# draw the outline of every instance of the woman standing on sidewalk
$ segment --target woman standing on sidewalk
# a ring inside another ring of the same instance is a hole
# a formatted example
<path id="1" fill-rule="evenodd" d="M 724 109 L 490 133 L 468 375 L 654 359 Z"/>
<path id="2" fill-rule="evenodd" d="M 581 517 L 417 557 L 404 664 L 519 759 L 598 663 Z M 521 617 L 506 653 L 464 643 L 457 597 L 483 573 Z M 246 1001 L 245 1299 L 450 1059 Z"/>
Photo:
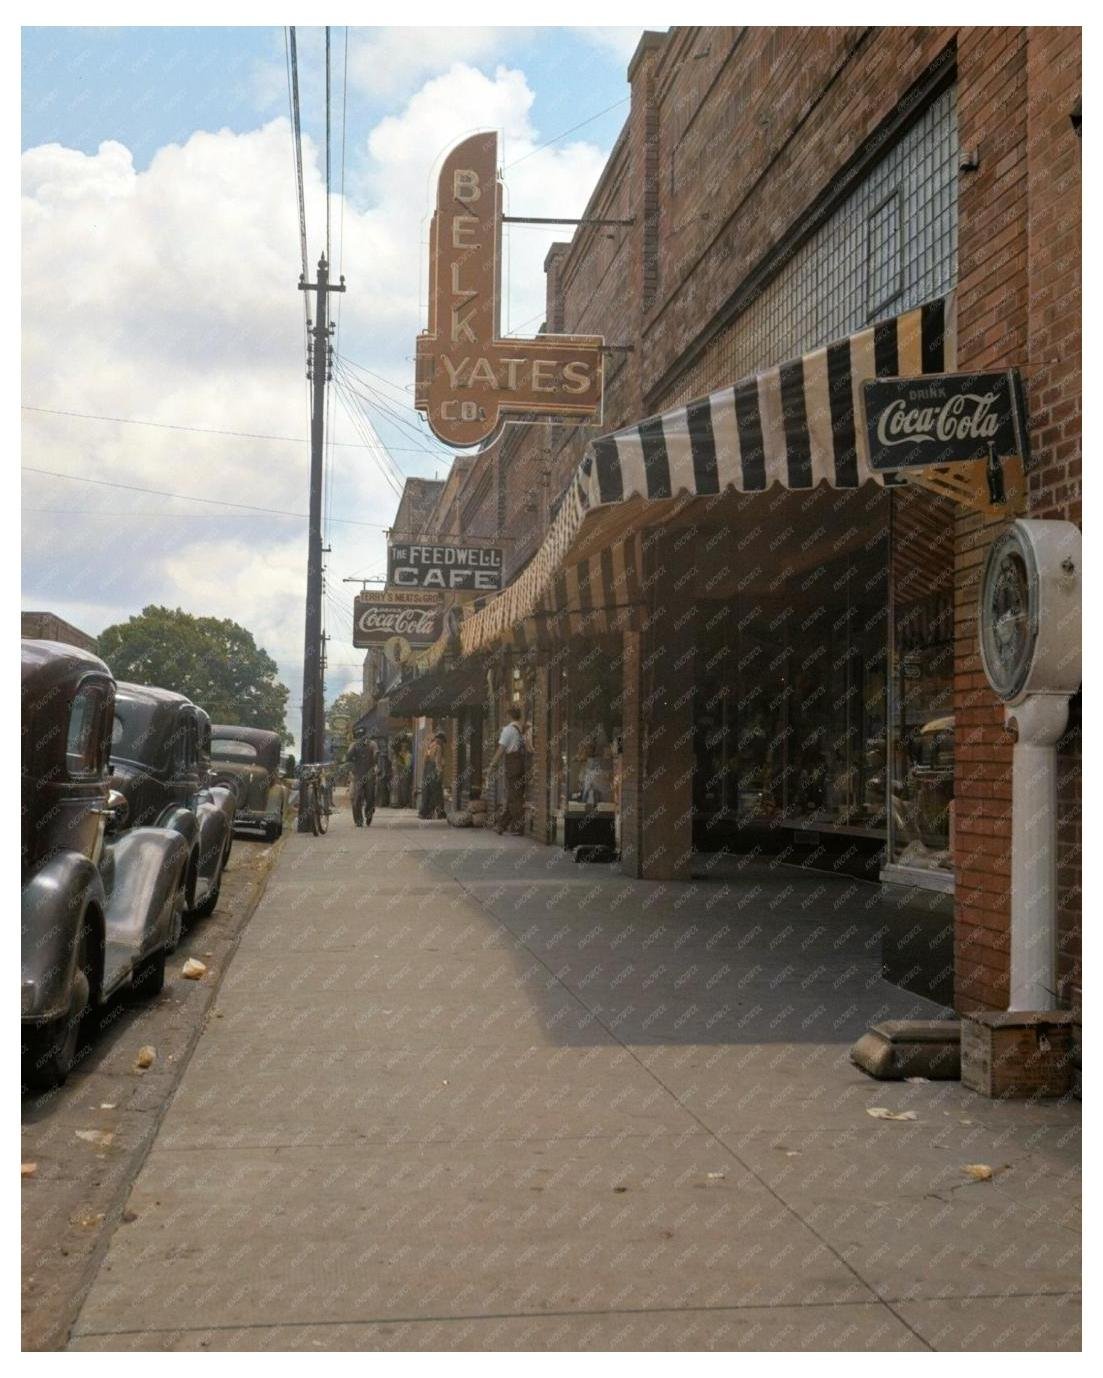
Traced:
<path id="1" fill-rule="evenodd" d="M 446 738 L 444 732 L 437 732 L 431 739 L 425 753 L 419 817 L 425 819 L 443 818 L 445 816 L 443 794 L 443 771 L 444 749 Z"/>

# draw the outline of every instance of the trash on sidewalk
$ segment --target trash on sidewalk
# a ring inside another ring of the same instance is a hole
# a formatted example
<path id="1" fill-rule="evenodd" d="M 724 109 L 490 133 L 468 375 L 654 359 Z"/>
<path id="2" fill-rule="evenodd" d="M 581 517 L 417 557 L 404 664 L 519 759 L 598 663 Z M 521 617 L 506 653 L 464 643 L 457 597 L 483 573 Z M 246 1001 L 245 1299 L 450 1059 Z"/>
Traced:
<path id="1" fill-rule="evenodd" d="M 985 1164 L 965 1164 L 961 1170 L 976 1182 L 991 1180 L 994 1175 L 993 1169 L 989 1166 Z"/>
<path id="2" fill-rule="evenodd" d="M 38 1166 L 36 1162 L 21 1162 L 21 1177 L 31 1177 L 36 1175 Z"/>
<path id="3" fill-rule="evenodd" d="M 99 1147 L 108 1147 L 113 1143 L 114 1135 L 113 1131 L 90 1130 L 75 1130 L 76 1137 L 84 1141 L 94 1144 Z"/>
<path id="4" fill-rule="evenodd" d="M 961 1020 L 892 1020 L 875 1024 L 850 1049 L 850 1061 L 877 1080 L 897 1080 L 918 1077 L 928 1080 L 958 1080 L 961 1075 Z"/>
<path id="5" fill-rule="evenodd" d="M 181 975 L 184 979 L 193 980 L 199 980 L 208 970 L 207 966 L 201 961 L 190 956 L 185 962 L 181 970 Z"/>
<path id="6" fill-rule="evenodd" d="M 883 1120 L 904 1121 L 917 1121 L 916 1111 L 906 1111 L 896 1112 L 883 1107 L 867 1107 L 866 1113 L 872 1117 Z"/>
<path id="7" fill-rule="evenodd" d="M 156 1059 L 156 1051 L 154 1047 L 150 1045 L 145 1045 L 140 1048 L 134 1063 L 134 1071 L 144 1071 L 153 1065 Z"/>

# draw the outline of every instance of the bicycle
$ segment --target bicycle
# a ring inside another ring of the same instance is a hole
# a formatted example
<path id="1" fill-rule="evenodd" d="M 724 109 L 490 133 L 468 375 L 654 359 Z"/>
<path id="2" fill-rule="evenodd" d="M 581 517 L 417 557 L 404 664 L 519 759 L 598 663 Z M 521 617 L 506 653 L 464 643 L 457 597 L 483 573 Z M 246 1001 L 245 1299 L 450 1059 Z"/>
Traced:
<path id="1" fill-rule="evenodd" d="M 323 768 L 315 765 L 303 765 L 301 769 L 300 782 L 300 818 L 305 818 L 309 821 L 310 829 L 314 836 L 324 835 L 327 830 L 331 808 L 329 787 Z"/>

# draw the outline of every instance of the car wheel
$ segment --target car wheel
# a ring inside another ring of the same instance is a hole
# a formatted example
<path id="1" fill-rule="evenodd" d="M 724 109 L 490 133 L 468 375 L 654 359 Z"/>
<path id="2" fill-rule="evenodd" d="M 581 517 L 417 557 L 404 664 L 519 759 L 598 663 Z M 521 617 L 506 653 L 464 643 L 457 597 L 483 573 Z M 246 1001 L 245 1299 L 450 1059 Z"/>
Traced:
<path id="1" fill-rule="evenodd" d="M 69 1013 L 63 1018 L 27 1031 L 24 1036 L 22 1075 L 24 1084 L 33 1090 L 50 1090 L 64 1082 L 72 1066 L 79 1043 L 82 1022 L 89 1006 L 90 986 L 83 949 L 70 993 Z"/>
<path id="2" fill-rule="evenodd" d="M 279 839 L 282 835 L 283 829 L 283 825 L 282 821 L 277 821 L 266 824 L 265 835 L 265 840 L 270 843 Z"/>
<path id="3" fill-rule="evenodd" d="M 130 994 L 133 999 L 144 1001 L 151 999 L 160 994 L 164 986 L 166 961 L 166 949 L 162 948 L 146 957 L 135 967 L 131 983 Z"/>

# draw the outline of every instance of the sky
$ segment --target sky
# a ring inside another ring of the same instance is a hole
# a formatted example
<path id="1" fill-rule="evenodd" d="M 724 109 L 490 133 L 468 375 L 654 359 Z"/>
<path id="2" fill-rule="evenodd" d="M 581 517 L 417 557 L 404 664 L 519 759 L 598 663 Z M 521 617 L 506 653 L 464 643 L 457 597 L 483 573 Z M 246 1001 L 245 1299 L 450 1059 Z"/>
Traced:
<path id="1" fill-rule="evenodd" d="M 288 726 L 297 733 L 301 695 L 309 428 L 299 224 L 289 117 L 285 37 L 282 28 L 24 28 L 23 33 L 23 452 L 23 608 L 53 611 L 93 635 L 155 602 L 241 622 L 275 658 L 291 693 Z M 332 391 L 325 616 L 330 637 L 327 700 L 359 683 L 363 654 L 351 646 L 352 579 L 380 575 L 402 476 L 445 477 L 451 460 L 412 407 L 414 336 L 425 324 L 426 239 L 434 163 L 474 128 L 498 129 L 509 214 L 579 216 L 628 112 L 626 69 L 639 29 L 595 28 L 350 29 L 331 29 L 331 260 L 348 285 L 338 304 L 338 386 Z M 298 29 L 308 253 L 311 270 L 326 242 L 324 30 Z M 528 335 L 542 323 L 546 248 L 570 228 L 506 227 L 503 328 Z"/>

